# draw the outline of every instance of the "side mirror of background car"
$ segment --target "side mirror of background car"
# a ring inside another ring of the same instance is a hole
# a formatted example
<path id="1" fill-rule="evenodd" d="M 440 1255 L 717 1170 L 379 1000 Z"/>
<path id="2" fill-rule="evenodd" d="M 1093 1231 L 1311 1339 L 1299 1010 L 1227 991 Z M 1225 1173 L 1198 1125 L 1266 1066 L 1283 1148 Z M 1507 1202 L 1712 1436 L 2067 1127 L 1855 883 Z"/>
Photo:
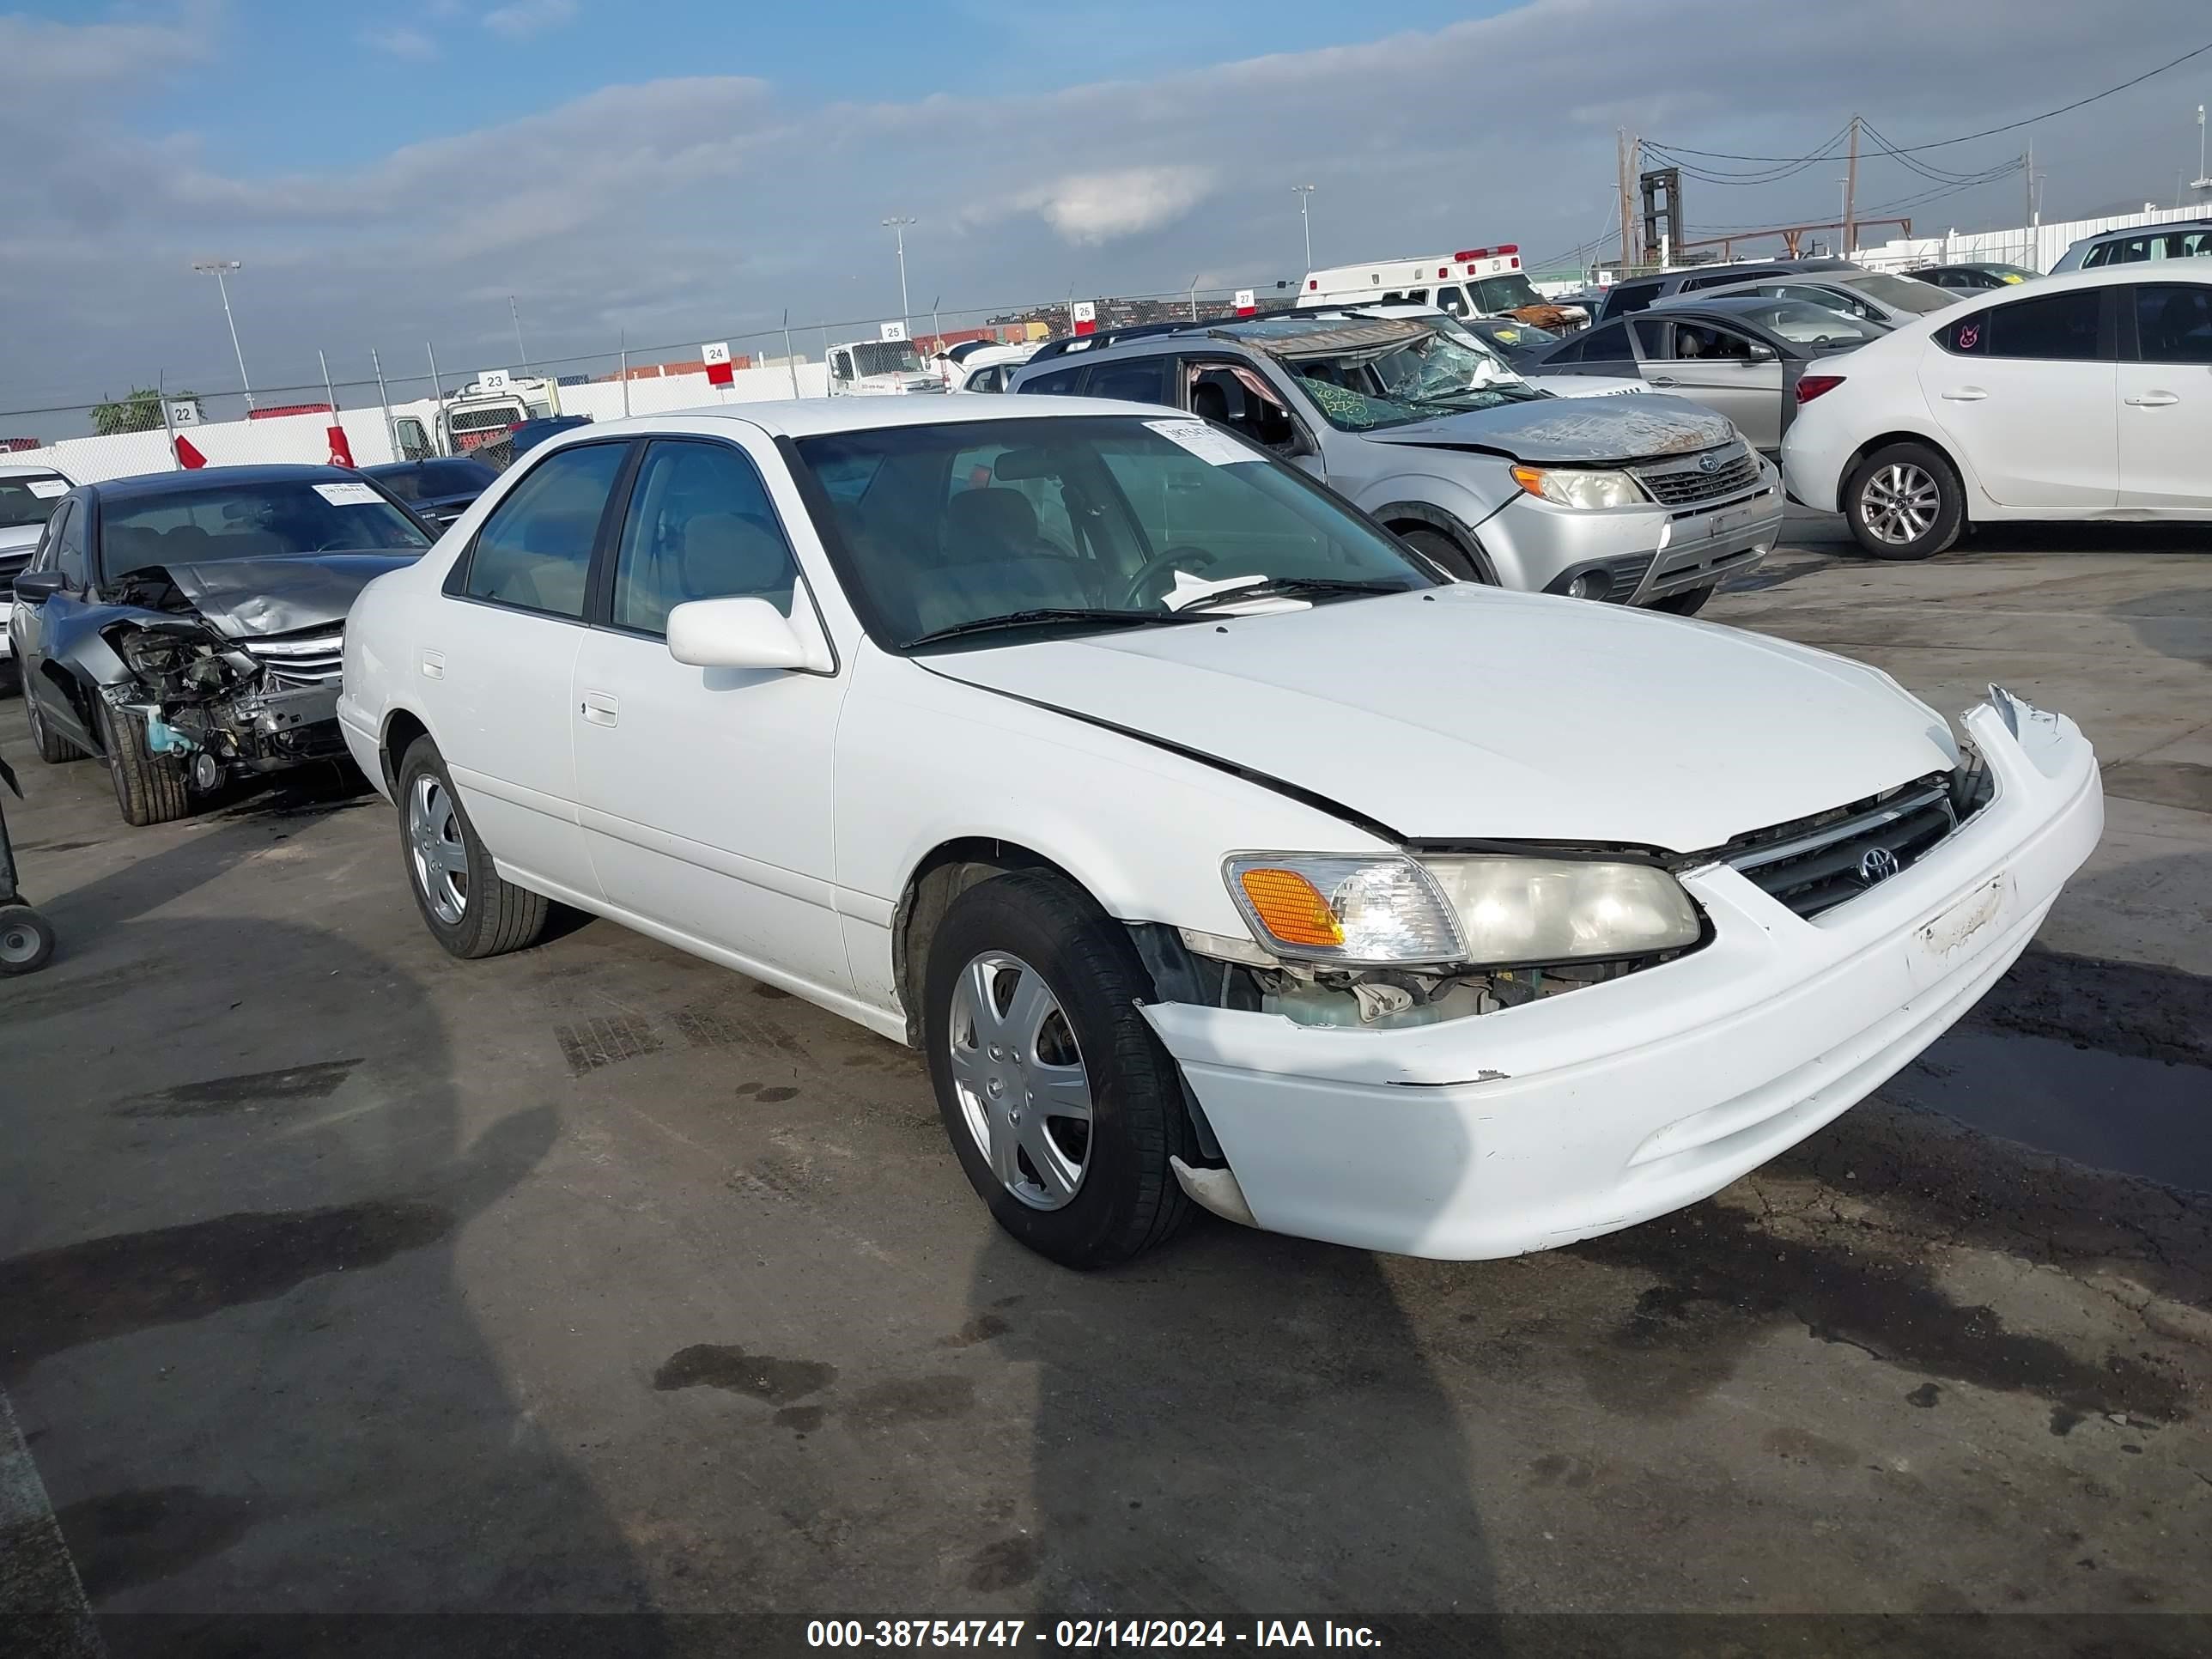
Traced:
<path id="1" fill-rule="evenodd" d="M 1778 360 L 1778 354 L 1772 348 L 1759 343 L 1753 343 L 1747 361 L 1753 364 L 1769 363 Z"/>
<path id="2" fill-rule="evenodd" d="M 667 618 L 667 648 L 677 661 L 700 667 L 762 670 L 829 669 L 827 650 L 814 647 L 768 600 L 754 598 L 725 598 L 690 601 L 673 607 Z"/>
<path id="3" fill-rule="evenodd" d="M 64 589 L 65 583 L 63 575 L 58 569 L 20 571 L 14 579 L 14 590 L 16 597 L 28 603 L 40 603 Z"/>

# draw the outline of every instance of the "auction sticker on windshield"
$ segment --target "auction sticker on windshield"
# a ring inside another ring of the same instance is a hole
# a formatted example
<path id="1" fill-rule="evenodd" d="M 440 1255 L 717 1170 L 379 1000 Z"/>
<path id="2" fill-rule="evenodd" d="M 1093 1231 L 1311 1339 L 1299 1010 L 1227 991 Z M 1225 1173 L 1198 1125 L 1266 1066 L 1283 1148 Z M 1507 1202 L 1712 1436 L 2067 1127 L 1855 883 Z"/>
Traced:
<path id="1" fill-rule="evenodd" d="M 364 483 L 348 482 L 331 483 L 317 483 L 312 486 L 325 500 L 333 505 L 373 505 L 380 503 L 383 499 L 374 489 Z"/>
<path id="2" fill-rule="evenodd" d="M 57 498 L 65 494 L 70 486 L 60 477 L 28 480 L 27 488 L 33 497 L 42 499 Z"/>
<path id="3" fill-rule="evenodd" d="M 1224 465 L 1257 461 L 1258 455 L 1200 420 L 1147 420 L 1146 427 L 1212 465 Z"/>

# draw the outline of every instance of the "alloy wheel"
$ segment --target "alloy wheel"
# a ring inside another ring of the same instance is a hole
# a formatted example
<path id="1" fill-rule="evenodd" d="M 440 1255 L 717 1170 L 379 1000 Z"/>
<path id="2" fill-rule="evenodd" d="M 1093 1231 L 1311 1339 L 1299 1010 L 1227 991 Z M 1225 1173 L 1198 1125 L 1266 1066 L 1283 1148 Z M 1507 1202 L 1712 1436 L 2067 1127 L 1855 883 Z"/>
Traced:
<path id="1" fill-rule="evenodd" d="M 1861 490 L 1860 510 L 1868 532 L 1888 545 L 1908 545 L 1927 535 L 1935 524 L 1941 507 L 1941 488 L 1936 478 L 1923 467 L 1907 461 L 1887 465 L 1869 477 Z"/>
<path id="2" fill-rule="evenodd" d="M 466 911 L 468 888 L 467 851 L 458 812 L 449 792 L 439 777 L 427 773 L 416 775 L 408 793 L 407 833 L 410 861 L 418 886 L 438 921 L 448 927 L 459 926 Z"/>
<path id="3" fill-rule="evenodd" d="M 954 1087 L 968 1129 L 1002 1185 L 1019 1201 L 1041 1211 L 1060 1210 L 1076 1197 L 1088 1168 L 1093 1115 L 1092 1088 L 1072 1026 L 1058 1000 L 1040 974 L 1020 958 L 1001 952 L 987 952 L 973 958 L 962 971 L 951 998 L 947 1040 Z"/>

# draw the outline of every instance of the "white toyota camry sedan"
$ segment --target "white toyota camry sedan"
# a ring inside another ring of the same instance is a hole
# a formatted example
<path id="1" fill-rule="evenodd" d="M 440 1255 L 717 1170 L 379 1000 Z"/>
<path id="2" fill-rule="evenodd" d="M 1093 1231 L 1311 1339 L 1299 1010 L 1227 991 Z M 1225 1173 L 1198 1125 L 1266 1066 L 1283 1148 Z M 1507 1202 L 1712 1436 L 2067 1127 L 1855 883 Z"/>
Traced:
<path id="1" fill-rule="evenodd" d="M 1164 1239 L 1194 1203 L 1243 1223 L 1358 1246 L 1454 1259 L 1534 1251 L 1628 1225 L 1709 1195 L 1862 1099 L 1959 1017 L 2020 952 L 2100 833 L 2103 803 L 2092 748 L 2071 722 L 1996 690 L 1954 728 L 1881 672 L 1820 652 L 1662 615 L 1455 583 L 1301 472 L 1218 428 L 1135 404 L 1033 398 L 810 401 L 595 424 L 542 447 L 474 504 L 420 562 L 371 583 L 348 622 L 340 715 L 354 755 L 398 806 L 403 868 L 429 931 L 465 958 L 529 945 L 554 902 L 597 914 L 811 1000 L 925 1053 L 949 1137 L 968 1177 L 1008 1231 L 1070 1266 L 1114 1263 Z"/>

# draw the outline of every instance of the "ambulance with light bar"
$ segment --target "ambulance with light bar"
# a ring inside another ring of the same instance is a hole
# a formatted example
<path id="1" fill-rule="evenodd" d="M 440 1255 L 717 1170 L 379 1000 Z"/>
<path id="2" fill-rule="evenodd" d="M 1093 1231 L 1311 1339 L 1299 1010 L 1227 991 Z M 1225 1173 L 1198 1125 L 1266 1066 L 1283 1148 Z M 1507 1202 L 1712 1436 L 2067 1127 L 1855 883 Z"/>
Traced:
<path id="1" fill-rule="evenodd" d="M 1380 304 L 1425 304 L 1455 316 L 1508 317 L 1530 325 L 1559 331 L 1584 327 L 1589 318 L 1583 307 L 1554 305 L 1536 292 L 1524 270 L 1517 245 L 1463 249 L 1447 255 L 1391 258 L 1311 271 L 1304 279 L 1297 302 L 1300 307 Z"/>

